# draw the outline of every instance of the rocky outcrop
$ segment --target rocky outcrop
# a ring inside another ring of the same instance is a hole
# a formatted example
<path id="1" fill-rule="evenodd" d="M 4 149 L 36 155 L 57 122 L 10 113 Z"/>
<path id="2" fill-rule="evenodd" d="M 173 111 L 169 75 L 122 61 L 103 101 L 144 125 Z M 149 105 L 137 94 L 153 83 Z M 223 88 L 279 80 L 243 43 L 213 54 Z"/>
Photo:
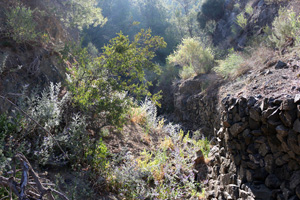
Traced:
<path id="1" fill-rule="evenodd" d="M 210 155 L 211 159 L 209 163 L 209 174 L 206 193 L 208 199 L 276 199 L 281 200 L 300 199 L 300 109 L 299 94 L 296 97 L 287 99 L 261 98 L 259 99 L 254 97 L 244 98 L 232 98 L 228 97 L 222 100 L 222 112 L 221 121 L 222 127 L 215 134 L 217 145 L 212 148 Z"/>
<path id="2" fill-rule="evenodd" d="M 178 123 L 180 122 L 186 128 L 190 130 L 200 130 L 206 137 L 210 137 L 213 135 L 214 129 L 219 127 L 219 113 L 217 109 L 218 101 L 219 100 L 218 93 L 218 89 L 223 80 L 215 74 L 203 74 L 191 79 L 180 82 L 178 82 L 174 89 L 174 120 Z"/>

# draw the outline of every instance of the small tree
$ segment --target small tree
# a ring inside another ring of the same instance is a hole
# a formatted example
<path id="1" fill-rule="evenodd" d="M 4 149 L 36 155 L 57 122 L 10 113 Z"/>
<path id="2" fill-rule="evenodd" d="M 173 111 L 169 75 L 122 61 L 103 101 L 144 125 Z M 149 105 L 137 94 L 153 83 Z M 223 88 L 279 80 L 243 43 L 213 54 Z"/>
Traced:
<path id="1" fill-rule="evenodd" d="M 300 19 L 293 10 L 288 10 L 285 8 L 281 8 L 278 15 L 274 20 L 272 24 L 272 29 L 271 34 L 269 37 L 269 39 L 274 46 L 278 48 L 280 48 L 286 43 L 289 38 L 291 38 L 297 43 L 295 44 L 299 44 L 300 40 L 300 30 L 299 32 L 300 26 Z"/>
<path id="2" fill-rule="evenodd" d="M 33 15 L 34 11 L 21 5 L 19 5 L 13 8 L 12 8 L 5 13 L 7 20 L 6 18 L 6 23 L 8 27 L 8 31 L 9 30 L 6 34 L 18 43 L 23 43 L 35 40 L 40 35 L 36 32 L 35 27 L 36 29 L 36 24 L 33 18 Z"/>
<path id="3" fill-rule="evenodd" d="M 214 65 L 214 56 L 211 49 L 209 48 L 204 48 L 204 45 L 196 38 L 185 38 L 187 39 L 183 39 L 182 43 L 177 46 L 177 49 L 172 55 L 168 56 L 168 61 L 173 64 L 177 64 L 187 69 L 188 67 L 192 67 L 195 73 L 197 74 L 210 72 L 210 71 Z"/>
<path id="4" fill-rule="evenodd" d="M 131 43 L 128 37 L 120 33 L 110 41 L 108 45 L 104 46 L 102 56 L 94 60 L 89 57 L 86 49 L 78 51 L 76 66 L 70 69 L 69 87 L 73 94 L 74 100 L 84 109 L 93 111 L 99 114 L 102 114 L 113 123 L 118 123 L 122 117 L 122 113 L 128 108 L 128 103 L 129 96 L 134 96 L 138 99 L 143 96 L 151 96 L 152 100 L 156 101 L 159 95 L 152 95 L 148 89 L 152 84 L 146 80 L 144 70 L 149 70 L 159 73 L 159 67 L 151 61 L 155 56 L 155 51 L 159 48 L 167 46 L 162 37 L 155 36 L 151 36 L 151 30 L 141 30 L 135 37 Z"/>

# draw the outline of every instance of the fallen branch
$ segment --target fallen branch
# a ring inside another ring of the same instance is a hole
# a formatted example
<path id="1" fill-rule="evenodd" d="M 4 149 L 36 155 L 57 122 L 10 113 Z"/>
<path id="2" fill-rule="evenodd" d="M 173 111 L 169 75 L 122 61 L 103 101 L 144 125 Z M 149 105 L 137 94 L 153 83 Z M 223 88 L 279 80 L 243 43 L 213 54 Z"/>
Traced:
<path id="1" fill-rule="evenodd" d="M 53 196 L 53 193 L 57 194 L 61 199 L 65 200 L 69 200 L 64 194 L 54 189 L 50 188 L 47 188 L 43 185 L 50 185 L 46 183 L 42 183 L 39 176 L 38 175 L 33 169 L 31 165 L 27 159 L 23 154 L 19 153 L 13 158 L 20 160 L 23 169 L 22 170 L 22 177 L 20 183 L 17 183 L 16 178 L 14 177 L 7 178 L 3 176 L 0 176 L 0 186 L 4 186 L 5 188 L 9 188 L 19 199 L 20 200 L 37 199 L 41 200 L 46 195 L 48 200 L 55 200 Z M 28 188 L 26 189 L 27 185 L 34 189 L 36 191 L 34 192 Z M 33 178 L 34 182 L 29 182 L 29 176 Z"/>

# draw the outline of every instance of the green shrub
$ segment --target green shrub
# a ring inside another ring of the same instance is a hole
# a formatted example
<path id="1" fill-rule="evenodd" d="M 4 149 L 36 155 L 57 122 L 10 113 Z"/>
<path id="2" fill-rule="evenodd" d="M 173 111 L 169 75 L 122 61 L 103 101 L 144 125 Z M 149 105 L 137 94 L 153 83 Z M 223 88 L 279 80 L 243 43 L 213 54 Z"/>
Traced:
<path id="1" fill-rule="evenodd" d="M 241 66 L 244 61 L 243 57 L 239 55 L 240 54 L 233 52 L 235 53 L 231 53 L 225 58 L 227 59 L 216 61 L 218 62 L 218 66 L 214 68 L 214 72 L 215 71 L 219 74 L 226 78 L 227 78 L 232 75 L 236 73 L 237 71 Z"/>
<path id="2" fill-rule="evenodd" d="M 243 12 L 241 13 L 237 16 L 237 17 L 236 21 L 239 26 L 244 29 L 246 27 L 247 23 L 247 17 L 246 19 Z"/>
<path id="3" fill-rule="evenodd" d="M 153 63 L 152 60 L 155 56 L 155 51 L 159 48 L 167 46 L 162 37 L 155 36 L 151 36 L 151 30 L 141 30 L 135 37 L 132 43 L 128 38 L 121 33 L 110 41 L 108 45 L 104 46 L 102 55 L 96 59 L 92 59 L 89 55 L 86 49 L 81 49 L 73 53 L 76 57 L 77 63 L 73 63 L 74 67 L 69 69 L 70 73 L 68 76 L 69 88 L 73 95 L 74 100 L 83 110 L 96 113 L 104 118 L 109 122 L 115 124 L 122 122 L 124 119 L 124 114 L 131 102 L 129 94 L 135 97 L 139 100 L 145 96 L 150 96 L 156 103 L 159 97 L 159 93 L 152 95 L 147 88 L 153 84 L 146 80 L 145 71 L 152 71 L 155 73 L 159 73 L 159 66 Z"/>
<path id="4" fill-rule="evenodd" d="M 269 36 L 269 40 L 270 40 L 272 45 L 277 48 L 280 48 L 287 42 L 288 38 L 293 38 L 295 41 L 297 46 L 299 44 L 300 40 L 300 31 L 299 33 L 300 25 L 300 19 L 293 10 L 289 10 L 285 8 L 281 8 L 279 11 L 278 15 L 274 20 L 272 24 L 272 28 L 271 35 Z"/>
<path id="5" fill-rule="evenodd" d="M 6 23 L 8 27 L 8 33 L 6 34 L 18 43 L 24 43 L 35 40 L 39 37 L 39 33 L 36 32 L 36 23 L 33 18 L 33 15 L 34 11 L 29 8 L 25 8 L 27 7 L 21 5 L 14 7 L 9 10 L 5 13 L 6 15 Z"/>
<path id="6" fill-rule="evenodd" d="M 179 71 L 179 75 L 181 79 L 185 80 L 189 78 L 194 77 L 196 74 L 194 68 L 191 66 L 185 66 Z"/>
<path id="7" fill-rule="evenodd" d="M 190 74 L 191 70 L 190 68 L 192 67 L 194 71 L 194 73 L 198 74 L 203 73 L 209 73 L 214 64 L 214 56 L 211 49 L 209 48 L 204 48 L 204 45 L 196 38 L 185 38 L 187 39 L 183 39 L 182 43 L 178 45 L 176 50 L 173 54 L 169 55 L 167 59 L 168 59 L 169 63 L 177 65 L 177 64 L 183 67 L 185 67 L 185 71 L 190 73 L 187 74 Z"/>
<path id="8" fill-rule="evenodd" d="M 252 15 L 253 13 L 253 9 L 251 5 L 247 5 L 245 8 L 245 13 L 248 13 L 246 14 Z"/>

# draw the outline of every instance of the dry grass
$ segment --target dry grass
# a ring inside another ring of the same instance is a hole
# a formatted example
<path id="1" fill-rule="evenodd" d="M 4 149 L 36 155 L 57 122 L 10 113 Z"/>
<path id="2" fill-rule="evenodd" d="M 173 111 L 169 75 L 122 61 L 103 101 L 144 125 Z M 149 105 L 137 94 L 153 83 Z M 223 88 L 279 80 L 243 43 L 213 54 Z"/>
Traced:
<path id="1" fill-rule="evenodd" d="M 130 110 L 129 114 L 129 118 L 131 122 L 141 125 L 145 125 L 146 123 L 146 119 L 147 115 L 146 111 L 140 108 L 141 107 L 136 108 L 132 107 Z"/>

